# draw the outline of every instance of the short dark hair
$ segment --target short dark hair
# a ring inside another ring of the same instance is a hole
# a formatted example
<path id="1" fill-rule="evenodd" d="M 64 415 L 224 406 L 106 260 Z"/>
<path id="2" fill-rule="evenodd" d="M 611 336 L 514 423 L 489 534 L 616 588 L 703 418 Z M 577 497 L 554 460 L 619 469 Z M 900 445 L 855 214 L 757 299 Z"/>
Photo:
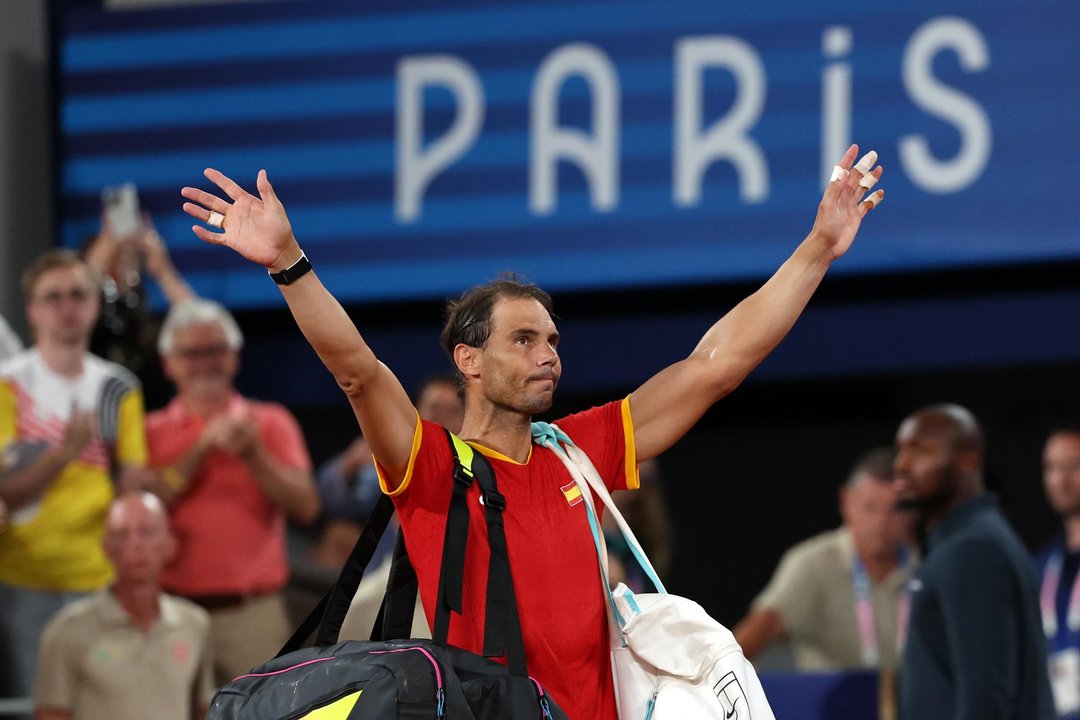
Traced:
<path id="1" fill-rule="evenodd" d="M 882 446 L 871 449 L 862 454 L 854 464 L 844 484 L 847 488 L 853 486 L 860 476 L 866 475 L 882 481 L 888 482 L 892 480 L 893 472 L 893 462 L 896 454 L 892 448 Z"/>
<path id="2" fill-rule="evenodd" d="M 34 289 L 39 279 L 46 273 L 56 269 L 74 267 L 82 267 L 92 285 L 96 283 L 95 273 L 86 262 L 73 251 L 65 249 L 53 249 L 36 258 L 27 268 L 22 275 L 21 280 L 22 287 L 26 300 L 31 300 Z"/>
<path id="3" fill-rule="evenodd" d="M 470 347 L 481 348 L 486 345 L 492 330 L 491 316 L 496 301 L 502 298 L 521 299 L 534 299 L 542 305 L 551 318 L 555 320 L 551 296 L 535 284 L 521 281 L 515 273 L 502 273 L 493 281 L 473 287 L 455 300 L 448 300 L 446 307 L 446 320 L 441 336 L 442 345 L 453 363 L 454 347 L 462 343 Z M 455 373 L 459 386 L 464 382 L 455 365 Z"/>

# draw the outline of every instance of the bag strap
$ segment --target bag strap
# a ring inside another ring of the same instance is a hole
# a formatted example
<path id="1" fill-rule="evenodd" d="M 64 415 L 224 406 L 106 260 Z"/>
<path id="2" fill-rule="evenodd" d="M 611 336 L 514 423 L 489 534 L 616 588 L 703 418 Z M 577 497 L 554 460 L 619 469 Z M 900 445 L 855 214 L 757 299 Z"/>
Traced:
<path id="1" fill-rule="evenodd" d="M 472 467 L 475 454 L 473 449 L 444 428 L 455 462 L 451 498 L 447 515 L 432 638 L 440 646 L 447 646 L 451 611 L 463 614 L 463 585 L 465 558 L 469 529 L 470 517 L 467 505 L 467 494 L 474 478 Z"/>
<path id="2" fill-rule="evenodd" d="M 451 611 L 463 614 L 462 588 L 470 518 L 467 503 L 467 493 L 475 478 L 480 488 L 487 522 L 490 551 L 483 655 L 490 657 L 506 656 L 511 674 L 528 677 L 518 611 L 510 570 L 502 513 L 506 506 L 504 497 L 498 490 L 489 460 L 444 428 L 454 457 L 453 485 L 444 540 L 433 641 L 447 647 Z M 278 653 L 278 657 L 301 648 L 312 632 L 316 632 L 316 646 L 326 646 L 337 642 L 341 626 L 368 564 L 394 512 L 393 501 L 384 494 L 375 506 L 337 580 L 303 621 Z M 419 584 L 406 551 L 403 534 L 399 531 L 384 599 L 371 636 L 374 641 L 408 636 Z"/>
<path id="3" fill-rule="evenodd" d="M 534 442 L 552 450 L 561 461 L 577 484 L 590 507 L 587 491 L 591 489 L 601 501 L 616 522 L 631 551 L 642 570 L 660 593 L 667 594 L 665 587 L 629 525 L 614 502 L 606 485 L 585 452 L 578 447 L 557 425 L 540 422 L 533 422 L 532 427 Z"/>
<path id="4" fill-rule="evenodd" d="M 509 562 L 503 516 L 506 505 L 505 497 L 498 491 L 494 472 L 487 458 L 447 430 L 447 434 L 455 459 L 455 482 L 444 545 L 444 562 L 440 578 L 440 596 L 447 601 L 456 601 L 456 605 L 440 600 L 436 615 L 436 626 L 432 638 L 445 645 L 449 627 L 450 609 L 461 614 L 462 600 L 461 596 L 469 516 L 465 494 L 474 479 L 479 487 L 484 507 L 490 553 L 486 597 L 484 640 L 482 654 L 486 657 L 506 656 L 511 674 L 528 677 L 518 611 Z"/>
<path id="5" fill-rule="evenodd" d="M 316 633 L 315 644 L 321 646 L 336 643 L 340 629 L 365 570 L 395 510 L 389 496 L 382 495 L 369 517 L 364 529 L 344 564 L 336 581 L 327 591 L 278 652 L 277 657 L 300 649 L 311 634 Z"/>
<path id="6" fill-rule="evenodd" d="M 381 604 L 369 638 L 376 641 L 410 637 L 415 607 L 418 595 L 418 580 L 407 554 L 403 533 L 399 528 L 391 562 L 390 572 L 383 600 Z"/>

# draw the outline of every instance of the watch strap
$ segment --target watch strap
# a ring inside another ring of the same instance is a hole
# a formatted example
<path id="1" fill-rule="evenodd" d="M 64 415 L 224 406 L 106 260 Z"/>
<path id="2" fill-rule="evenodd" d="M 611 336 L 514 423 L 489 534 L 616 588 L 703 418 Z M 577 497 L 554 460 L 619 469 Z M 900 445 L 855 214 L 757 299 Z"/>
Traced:
<path id="1" fill-rule="evenodd" d="M 304 253 L 300 258 L 291 266 L 276 273 L 268 271 L 269 276 L 276 284 L 283 285 L 289 285 L 312 270 L 312 265 Z"/>

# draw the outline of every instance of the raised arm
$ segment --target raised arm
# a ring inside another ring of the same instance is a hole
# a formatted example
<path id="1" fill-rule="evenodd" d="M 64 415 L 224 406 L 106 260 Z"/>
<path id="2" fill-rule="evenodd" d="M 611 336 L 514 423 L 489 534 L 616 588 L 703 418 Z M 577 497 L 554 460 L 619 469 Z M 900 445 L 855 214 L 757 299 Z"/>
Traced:
<path id="1" fill-rule="evenodd" d="M 813 228 L 794 253 L 762 287 L 731 310 L 707 331 L 689 357 L 661 371 L 632 394 L 630 401 L 635 431 L 637 459 L 640 463 L 663 452 L 687 432 L 714 403 L 736 388 L 789 332 L 833 261 L 843 255 L 852 243 L 864 216 L 885 196 L 881 189 L 863 200 L 863 196 L 884 172 L 880 166 L 873 169 L 877 153 L 869 153 L 852 168 L 859 149 L 854 144 L 840 161 L 820 203 Z"/>
<path id="2" fill-rule="evenodd" d="M 347 396 L 364 434 L 393 486 L 404 477 L 417 421 L 417 415 L 407 394 L 392 372 L 376 358 L 342 307 L 321 283 L 313 271 L 290 284 L 279 287 L 300 329 Z M 221 233 L 212 232 L 201 226 L 193 226 L 194 233 L 205 242 L 228 246 L 249 260 L 275 272 L 291 267 L 302 255 L 283 206 L 275 194 L 264 170 L 259 173 L 257 181 L 259 197 L 252 196 L 219 171 L 207 169 L 204 174 L 225 193 L 231 202 L 196 188 L 184 187 L 181 194 L 189 200 L 183 207 L 188 214 L 207 224 L 213 211 L 224 216 Z"/>

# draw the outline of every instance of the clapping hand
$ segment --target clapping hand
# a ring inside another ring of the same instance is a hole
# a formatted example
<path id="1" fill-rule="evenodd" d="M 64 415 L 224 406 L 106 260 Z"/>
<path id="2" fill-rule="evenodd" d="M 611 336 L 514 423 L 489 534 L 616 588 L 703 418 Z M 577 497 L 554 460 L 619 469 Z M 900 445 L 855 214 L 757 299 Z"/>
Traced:
<path id="1" fill-rule="evenodd" d="M 95 414 L 92 410 L 84 411 L 79 409 L 77 405 L 73 404 L 71 410 L 70 416 L 61 441 L 59 450 L 68 463 L 78 458 L 93 438 L 96 432 Z"/>

